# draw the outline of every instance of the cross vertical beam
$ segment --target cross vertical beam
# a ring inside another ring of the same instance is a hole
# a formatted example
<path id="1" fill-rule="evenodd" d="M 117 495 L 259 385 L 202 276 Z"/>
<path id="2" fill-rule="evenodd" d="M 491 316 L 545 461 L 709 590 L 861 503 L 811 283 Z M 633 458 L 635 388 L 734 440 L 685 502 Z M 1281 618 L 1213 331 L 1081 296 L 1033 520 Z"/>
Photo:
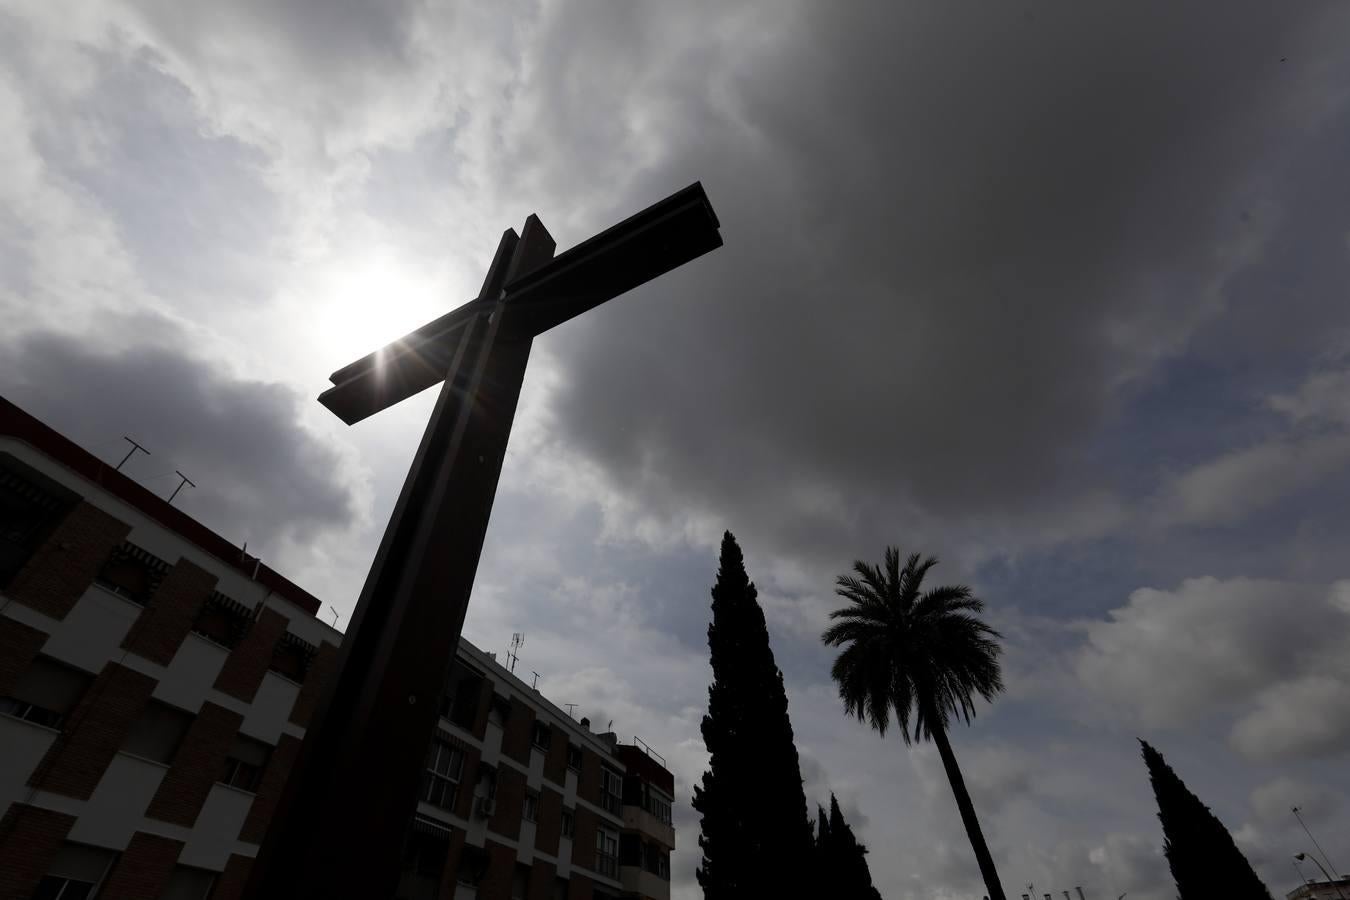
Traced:
<path id="1" fill-rule="evenodd" d="M 382 349 L 335 372 L 321 401 L 350 424 L 443 380 L 443 385 L 340 648 L 334 675 L 326 684 L 250 875 L 246 896 L 292 900 L 392 897 L 397 887 L 401 857 L 448 671 L 454 661 L 533 338 L 539 333 L 721 245 L 717 220 L 700 185 L 694 184 L 555 258 L 555 243 L 536 216 L 530 216 L 520 237 L 510 230 L 502 238 L 478 298 Z"/>

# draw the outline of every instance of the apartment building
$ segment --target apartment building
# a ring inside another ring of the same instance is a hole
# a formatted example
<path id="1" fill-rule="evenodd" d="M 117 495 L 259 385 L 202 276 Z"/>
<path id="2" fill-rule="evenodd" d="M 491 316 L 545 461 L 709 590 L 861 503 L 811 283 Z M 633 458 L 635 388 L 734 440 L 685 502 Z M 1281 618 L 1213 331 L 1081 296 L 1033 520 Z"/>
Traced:
<path id="1" fill-rule="evenodd" d="M 6 401 L 0 403 L 0 900 L 232 899 L 239 897 L 342 636 L 317 617 L 318 599 Z M 483 652 L 463 641 L 445 689 L 440 724 L 428 749 L 419 804 L 410 828 L 398 898 L 668 899 L 673 777 L 656 754 L 575 721 Z"/>

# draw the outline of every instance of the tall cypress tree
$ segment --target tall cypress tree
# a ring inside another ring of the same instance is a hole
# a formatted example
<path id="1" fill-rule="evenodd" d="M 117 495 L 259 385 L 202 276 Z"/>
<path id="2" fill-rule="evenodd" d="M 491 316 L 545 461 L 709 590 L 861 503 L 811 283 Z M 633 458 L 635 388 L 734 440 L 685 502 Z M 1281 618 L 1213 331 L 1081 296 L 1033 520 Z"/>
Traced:
<path id="1" fill-rule="evenodd" d="M 1164 851 L 1178 890 L 1179 900 L 1203 900 L 1221 896 L 1227 900 L 1271 900 L 1271 895 L 1235 844 L 1230 834 L 1213 813 L 1189 790 L 1156 749 L 1141 740 L 1142 751 L 1157 802 L 1164 835 Z"/>
<path id="2" fill-rule="evenodd" d="M 817 838 L 817 862 L 821 869 L 820 880 L 822 884 L 831 886 L 829 896 L 847 900 L 880 900 L 880 895 L 872 883 L 870 871 L 865 859 L 866 847 L 859 843 L 843 816 L 835 797 L 832 793 L 829 815 L 821 807 L 819 811 L 820 820 Z"/>
<path id="3" fill-rule="evenodd" d="M 709 689 L 709 707 L 701 725 L 711 764 L 694 790 L 693 806 L 701 815 L 699 844 L 703 856 L 696 875 L 707 900 L 734 900 L 757 896 L 791 898 L 810 894 L 813 842 L 782 676 L 775 663 L 756 589 L 746 574 L 742 553 L 730 531 L 722 540 L 718 575 L 712 591 L 712 620 L 708 632 L 713 679 Z"/>

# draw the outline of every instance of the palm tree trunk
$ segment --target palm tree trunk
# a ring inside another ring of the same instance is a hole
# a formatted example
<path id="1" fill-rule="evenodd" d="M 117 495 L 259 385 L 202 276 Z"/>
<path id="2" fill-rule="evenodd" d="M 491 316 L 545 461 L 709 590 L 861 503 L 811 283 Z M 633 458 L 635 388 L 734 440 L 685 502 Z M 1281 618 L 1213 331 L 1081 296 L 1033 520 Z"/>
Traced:
<path id="1" fill-rule="evenodd" d="M 938 748 L 947 775 L 952 788 L 961 817 L 977 859 L 990 900 L 1006 900 L 993 860 L 986 843 L 972 802 L 965 785 L 964 780 L 944 729 L 936 727 L 933 731 L 933 739 Z"/>

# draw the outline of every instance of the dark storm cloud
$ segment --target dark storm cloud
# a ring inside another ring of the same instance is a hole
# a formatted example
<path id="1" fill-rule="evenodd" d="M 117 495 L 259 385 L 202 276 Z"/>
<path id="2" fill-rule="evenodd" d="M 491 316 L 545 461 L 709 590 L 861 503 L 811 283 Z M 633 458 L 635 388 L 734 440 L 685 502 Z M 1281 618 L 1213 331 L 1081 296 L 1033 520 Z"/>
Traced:
<path id="1" fill-rule="evenodd" d="M 1226 7 L 1222 17 L 1200 4 L 1135 4 L 1115 11 L 1049 3 L 968 15 L 953 7 L 816 7 L 810 19 L 778 27 L 772 39 L 724 62 L 670 76 L 679 89 L 695 88 L 665 124 L 659 173 L 623 195 L 648 201 L 687 180 L 702 178 L 722 219 L 727 247 L 556 336 L 567 372 L 556 410 L 558 426 L 603 464 L 623 491 L 640 491 L 655 508 L 704 506 L 775 535 L 781 548 L 805 549 L 857 531 L 889 535 L 928 511 L 956 521 L 980 515 L 1056 516 L 1090 485 L 1091 437 L 1128 397 L 1120 387 L 1184 345 L 1223 305 L 1223 285 L 1268 235 L 1281 187 L 1261 178 L 1311 139 L 1333 85 L 1313 80 L 1326 7 L 1248 4 Z M 585 36 L 567 29 L 553 42 L 571 51 L 553 62 L 563 86 L 594 59 Z M 584 118 L 599 98 L 561 89 L 549 97 L 552 116 Z"/>
<path id="2" fill-rule="evenodd" d="M 240 379 L 217 366 L 165 344 L 116 342 L 117 349 L 109 350 L 92 340 L 42 333 L 29 335 L 4 348 L 8 377 L 19 379 L 4 386 L 6 395 L 45 422 L 111 462 L 122 457 L 124 433 L 133 436 L 150 449 L 152 457 L 137 456 L 125 471 L 164 497 L 179 483 L 172 470 L 180 469 L 197 484 L 174 502 L 236 544 L 245 540 L 263 553 L 278 552 L 277 541 L 306 541 L 329 529 L 341 529 L 352 523 L 356 505 L 351 487 L 342 481 L 343 461 L 338 453 L 298 425 L 300 396 L 284 385 Z"/>

